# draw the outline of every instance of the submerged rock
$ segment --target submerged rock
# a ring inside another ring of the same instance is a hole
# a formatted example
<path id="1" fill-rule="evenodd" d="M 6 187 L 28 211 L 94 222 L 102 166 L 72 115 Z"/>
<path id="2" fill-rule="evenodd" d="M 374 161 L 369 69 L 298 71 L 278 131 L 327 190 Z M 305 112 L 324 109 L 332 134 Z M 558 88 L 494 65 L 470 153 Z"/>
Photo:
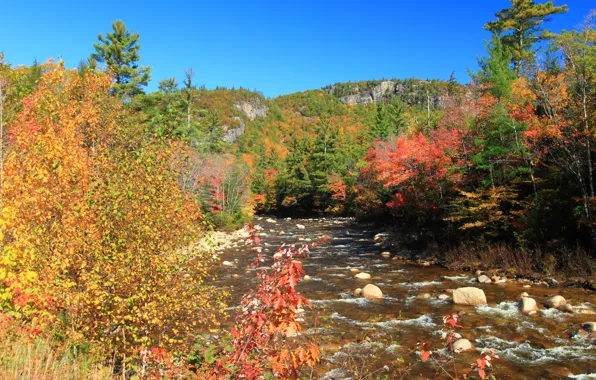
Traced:
<path id="1" fill-rule="evenodd" d="M 383 298 L 383 294 L 380 288 L 372 284 L 367 284 L 362 290 L 362 294 L 364 298 L 369 299 L 379 299 Z"/>
<path id="2" fill-rule="evenodd" d="M 483 305 L 487 304 L 486 296 L 483 290 L 478 288 L 472 287 L 465 287 L 463 288 L 459 288 L 454 290 L 453 295 L 453 300 L 455 304 L 472 306 Z"/>
<path id="3" fill-rule="evenodd" d="M 569 304 L 564 304 L 557 309 L 560 311 L 570 313 L 574 313 L 574 311 L 573 307 Z"/>

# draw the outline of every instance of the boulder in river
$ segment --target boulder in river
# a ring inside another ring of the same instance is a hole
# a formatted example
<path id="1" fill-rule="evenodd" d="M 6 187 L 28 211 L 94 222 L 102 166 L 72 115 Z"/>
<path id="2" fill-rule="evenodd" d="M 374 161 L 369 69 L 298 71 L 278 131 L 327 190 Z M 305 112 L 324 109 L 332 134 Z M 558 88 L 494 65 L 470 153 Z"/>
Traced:
<path id="1" fill-rule="evenodd" d="M 586 309 L 580 309 L 578 312 L 585 315 L 596 315 L 596 312 L 592 311 L 594 310 Z"/>
<path id="2" fill-rule="evenodd" d="M 416 299 L 423 300 L 431 298 L 431 295 L 428 293 L 421 293 L 416 296 Z"/>
<path id="3" fill-rule="evenodd" d="M 372 284 L 367 284 L 362 290 L 362 294 L 364 298 L 369 299 L 379 299 L 383 298 L 383 294 L 380 288 Z"/>
<path id="4" fill-rule="evenodd" d="M 543 305 L 547 308 L 553 308 L 558 309 L 562 306 L 566 304 L 566 299 L 563 297 L 559 295 L 555 295 L 547 300 Z"/>
<path id="5" fill-rule="evenodd" d="M 453 348 L 454 352 L 459 353 L 471 350 L 473 347 L 471 342 L 467 339 L 463 338 L 459 339 L 453 343 Z"/>
<path id="6" fill-rule="evenodd" d="M 583 324 L 582 327 L 585 331 L 592 332 L 596 332 L 596 322 L 587 322 Z"/>
<path id="7" fill-rule="evenodd" d="M 304 230 L 306 227 L 304 225 L 300 224 L 296 224 L 296 227 L 301 230 Z"/>
<path id="8" fill-rule="evenodd" d="M 466 287 L 462 288 L 454 289 L 453 296 L 453 300 L 455 304 L 464 305 L 468 305 L 472 306 L 483 305 L 487 304 L 486 296 L 483 290 L 475 287 Z"/>
<path id="9" fill-rule="evenodd" d="M 524 297 L 529 297 L 529 294 L 526 292 L 524 292 L 520 294 L 519 299 L 526 298 Z"/>
<path id="10" fill-rule="evenodd" d="M 477 279 L 479 283 L 488 283 L 492 282 L 490 278 L 488 276 L 484 275 L 480 275 Z"/>
<path id="11" fill-rule="evenodd" d="M 358 288 L 354 290 L 353 295 L 356 296 L 360 296 L 362 292 L 362 289 L 360 288 Z"/>
<path id="12" fill-rule="evenodd" d="M 265 220 L 269 223 L 270 223 L 274 224 L 278 222 L 277 221 L 271 218 L 269 218 Z"/>
<path id="13" fill-rule="evenodd" d="M 560 311 L 570 313 L 574 313 L 574 311 L 573 307 L 569 304 L 563 304 L 565 305 L 561 305 L 558 309 Z"/>
<path id="14" fill-rule="evenodd" d="M 390 252 L 382 252 L 381 255 L 384 258 L 389 258 L 391 256 Z"/>
<path id="15" fill-rule="evenodd" d="M 361 272 L 360 269 L 356 268 L 350 268 L 350 272 L 353 273 L 355 273 L 356 274 Z"/>
<path id="16" fill-rule="evenodd" d="M 367 273 L 363 272 L 356 274 L 355 277 L 357 279 L 365 280 L 367 279 L 371 279 L 371 275 Z"/>
<path id="17" fill-rule="evenodd" d="M 305 280 L 303 281 L 312 281 L 312 279 L 309 275 L 305 275 L 303 279 Z"/>
<path id="18" fill-rule="evenodd" d="M 229 261 L 223 261 L 222 264 L 224 266 L 233 266 L 234 264 Z"/>
<path id="19" fill-rule="evenodd" d="M 521 313 L 527 315 L 533 315 L 539 312 L 539 308 L 536 302 L 533 298 L 528 297 L 524 297 L 518 302 L 518 307 Z"/>
<path id="20" fill-rule="evenodd" d="M 452 298 L 447 294 L 440 294 L 437 298 L 440 300 L 445 300 L 443 301 L 449 300 Z"/>

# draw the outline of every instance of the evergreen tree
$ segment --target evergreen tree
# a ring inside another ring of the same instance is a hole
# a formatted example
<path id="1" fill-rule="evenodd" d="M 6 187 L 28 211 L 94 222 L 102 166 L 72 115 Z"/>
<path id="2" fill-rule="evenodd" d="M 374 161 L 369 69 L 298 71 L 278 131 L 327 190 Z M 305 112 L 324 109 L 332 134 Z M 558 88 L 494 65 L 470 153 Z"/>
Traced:
<path id="1" fill-rule="evenodd" d="M 484 26 L 486 29 L 500 36 L 504 45 L 510 50 L 515 70 L 518 74 L 520 72 L 524 62 L 532 62 L 534 53 L 533 47 L 539 42 L 552 37 L 552 34 L 547 30 L 540 28 L 544 21 L 548 21 L 548 16 L 567 12 L 568 8 L 567 5 L 555 6 L 552 0 L 542 4 L 537 4 L 532 0 L 511 0 L 511 7 L 496 13 L 497 20 L 489 22 Z"/>
<path id="2" fill-rule="evenodd" d="M 225 132 L 221 124 L 218 114 L 215 112 L 208 112 L 201 121 L 200 126 L 198 140 L 198 150 L 205 153 L 223 153 L 226 147 L 226 143 L 223 139 L 225 135 Z"/>
<path id="3" fill-rule="evenodd" d="M 106 68 L 113 74 L 115 85 L 113 90 L 115 94 L 119 95 L 126 99 L 144 93 L 140 86 L 146 86 L 151 78 L 150 73 L 151 67 L 138 67 L 140 45 L 139 44 L 139 34 L 130 32 L 122 21 L 118 20 L 112 24 L 113 33 L 107 33 L 105 38 L 100 34 L 98 35 L 99 43 L 94 43 L 95 53 L 90 57 L 98 62 L 104 63 Z"/>
<path id="4" fill-rule="evenodd" d="M 472 77 L 478 84 L 487 84 L 491 86 L 490 89 L 492 95 L 500 99 L 509 98 L 511 91 L 511 82 L 517 77 L 510 67 L 511 57 L 511 53 L 505 48 L 497 35 L 493 34 L 491 42 L 486 44 L 488 56 L 479 59 L 478 63 L 481 69 L 477 74 L 470 73 Z"/>

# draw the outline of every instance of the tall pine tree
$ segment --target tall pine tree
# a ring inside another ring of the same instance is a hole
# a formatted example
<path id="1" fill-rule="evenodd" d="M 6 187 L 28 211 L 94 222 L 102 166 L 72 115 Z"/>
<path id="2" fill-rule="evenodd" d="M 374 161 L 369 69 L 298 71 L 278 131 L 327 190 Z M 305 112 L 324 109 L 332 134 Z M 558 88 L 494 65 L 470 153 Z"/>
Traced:
<path id="1" fill-rule="evenodd" d="M 150 73 L 151 67 L 139 67 L 138 62 L 140 58 L 139 53 L 139 33 L 133 33 L 126 28 L 125 23 L 119 20 L 112 24 L 113 33 L 107 33 L 105 38 L 100 34 L 98 35 L 99 43 L 95 43 L 94 46 L 96 53 L 92 54 L 91 58 L 96 61 L 105 64 L 105 68 L 111 72 L 114 78 L 115 84 L 113 92 L 127 99 L 136 95 L 144 93 L 140 86 L 146 86 L 151 78 Z"/>

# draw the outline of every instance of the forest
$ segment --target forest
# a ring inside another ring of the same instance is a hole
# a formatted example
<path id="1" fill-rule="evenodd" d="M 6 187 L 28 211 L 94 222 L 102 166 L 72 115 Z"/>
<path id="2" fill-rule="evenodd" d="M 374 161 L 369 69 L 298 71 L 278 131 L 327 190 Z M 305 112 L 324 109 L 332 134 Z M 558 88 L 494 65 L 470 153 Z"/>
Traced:
<path id="1" fill-rule="evenodd" d="M 390 227 L 399 243 L 423 256 L 432 253 L 446 268 L 464 270 L 507 268 L 527 276 L 548 276 L 596 291 L 596 203 L 594 166 L 596 159 L 596 9 L 576 27 L 556 34 L 547 29 L 549 19 L 567 11 L 567 6 L 523 0 L 512 0 L 509 8 L 499 12 L 484 27 L 493 34 L 468 83 L 459 83 L 454 73 L 449 80 L 398 78 L 338 83 L 317 89 L 270 98 L 248 88 L 205 88 L 192 68 L 185 70 L 183 84 L 172 77 L 159 80 L 159 90 L 149 93 L 144 90 L 151 78 L 151 67 L 140 67 L 140 36 L 118 20 L 93 45 L 95 53 L 70 69 L 60 59 L 15 66 L 0 52 L 0 334 L 2 342 L 0 370 L 20 378 L 308 378 L 309 369 L 321 361 L 319 347 L 308 340 L 288 344 L 285 333 L 289 327 L 300 329 L 298 311 L 310 302 L 296 290 L 304 272 L 300 259 L 326 240 L 281 248 L 274 270 L 259 275 L 260 286 L 242 299 L 241 313 L 231 330 L 221 326 L 230 313 L 228 292 L 213 285 L 221 260 L 198 242 L 216 231 L 235 231 L 262 215 L 282 218 L 351 217 L 358 222 Z M 246 226 L 250 254 L 262 260 L 259 232 Z M 470 378 L 488 376 L 480 361 Z M 219 338 L 207 345 L 198 336 L 217 333 Z M 31 347 L 40 356 L 19 361 Z"/>

